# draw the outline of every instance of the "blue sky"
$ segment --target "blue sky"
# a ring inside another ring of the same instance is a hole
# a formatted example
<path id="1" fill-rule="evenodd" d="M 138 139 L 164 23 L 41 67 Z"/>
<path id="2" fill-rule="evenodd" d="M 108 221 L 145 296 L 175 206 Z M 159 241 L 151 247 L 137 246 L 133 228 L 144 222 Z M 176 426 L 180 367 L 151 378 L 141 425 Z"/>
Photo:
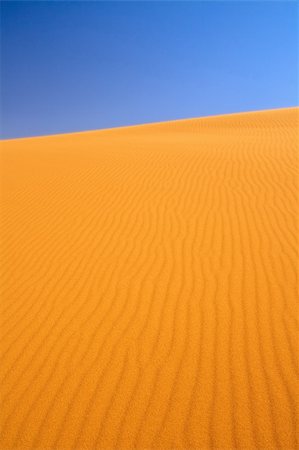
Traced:
<path id="1" fill-rule="evenodd" d="M 298 104 L 297 78 L 298 74 L 298 3 L 290 1 L 131 1 L 47 1 L 7 1 L 1 3 L 2 40 L 1 45 L 1 107 L 2 119 L 1 136 L 5 138 L 51 134 L 227 113 L 292 106 Z"/>

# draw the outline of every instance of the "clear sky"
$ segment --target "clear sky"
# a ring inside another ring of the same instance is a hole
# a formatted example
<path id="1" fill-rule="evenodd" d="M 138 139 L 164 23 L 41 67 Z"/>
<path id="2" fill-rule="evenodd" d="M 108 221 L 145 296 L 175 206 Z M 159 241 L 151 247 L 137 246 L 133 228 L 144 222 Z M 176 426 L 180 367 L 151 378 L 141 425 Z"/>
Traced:
<path id="1" fill-rule="evenodd" d="M 106 1 L 5 1 L 1 3 L 2 38 L 1 43 L 1 88 L 2 138 L 8 138 L 69 132 L 234 112 L 293 106 L 298 104 L 297 78 L 298 74 L 298 3 L 290 1 L 238 1 Z"/>

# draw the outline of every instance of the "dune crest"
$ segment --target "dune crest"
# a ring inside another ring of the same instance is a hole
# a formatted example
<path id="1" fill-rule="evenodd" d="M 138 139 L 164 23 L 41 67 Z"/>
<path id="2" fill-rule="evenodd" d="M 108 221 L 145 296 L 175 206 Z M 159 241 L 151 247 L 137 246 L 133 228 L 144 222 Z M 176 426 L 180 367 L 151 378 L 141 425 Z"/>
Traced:
<path id="1" fill-rule="evenodd" d="M 298 108 L 195 119 L 83 133 L 6 141 L 2 142 L 2 179 L 1 374 L 1 449 L 79 449 L 296 449 L 296 424 L 295 401 L 298 390 L 298 308 L 297 304 L 298 234 Z"/>

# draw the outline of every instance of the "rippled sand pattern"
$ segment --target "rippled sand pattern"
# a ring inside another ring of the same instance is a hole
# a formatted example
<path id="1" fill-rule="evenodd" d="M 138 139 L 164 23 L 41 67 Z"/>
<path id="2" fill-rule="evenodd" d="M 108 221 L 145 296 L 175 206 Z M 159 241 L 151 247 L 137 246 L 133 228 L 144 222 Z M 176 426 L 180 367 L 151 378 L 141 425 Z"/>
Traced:
<path id="1" fill-rule="evenodd" d="M 298 208 L 297 202 L 298 108 L 222 116 L 83 133 L 2 142 L 2 170 L 1 383 L 1 449 L 75 450 L 110 449 L 295 449 L 298 346 L 297 228 Z"/>

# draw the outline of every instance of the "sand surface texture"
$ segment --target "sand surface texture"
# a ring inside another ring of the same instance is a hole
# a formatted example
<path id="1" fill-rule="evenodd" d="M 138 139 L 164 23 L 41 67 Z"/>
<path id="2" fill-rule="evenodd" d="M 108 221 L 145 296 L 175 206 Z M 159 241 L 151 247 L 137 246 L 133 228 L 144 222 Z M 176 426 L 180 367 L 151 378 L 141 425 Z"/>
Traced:
<path id="1" fill-rule="evenodd" d="M 204 118 L 101 131 L 2 142 L 2 215 L 1 340 L 1 449 L 62 449 L 295 449 L 298 338 L 297 275 L 297 164 L 298 108 Z"/>

